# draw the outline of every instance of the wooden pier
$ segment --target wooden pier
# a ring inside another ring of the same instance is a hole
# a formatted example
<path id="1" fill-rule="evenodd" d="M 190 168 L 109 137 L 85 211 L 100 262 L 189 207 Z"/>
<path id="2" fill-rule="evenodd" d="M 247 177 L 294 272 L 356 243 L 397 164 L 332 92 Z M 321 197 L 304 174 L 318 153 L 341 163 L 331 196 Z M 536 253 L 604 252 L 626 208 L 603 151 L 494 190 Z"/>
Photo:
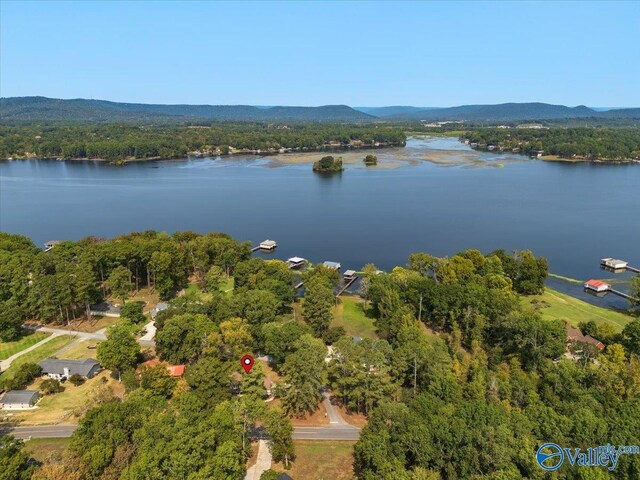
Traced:
<path id="1" fill-rule="evenodd" d="M 272 252 L 276 249 L 278 245 L 276 241 L 267 239 L 262 242 L 257 246 L 253 247 L 250 252 L 254 252 L 259 250 Z"/>
<path id="2" fill-rule="evenodd" d="M 640 269 L 633 267 L 627 265 L 626 270 L 639 274 L 640 274 Z"/>
<path id="3" fill-rule="evenodd" d="M 304 282 L 302 281 L 301 281 L 297 284 L 296 284 L 294 288 L 297 290 L 303 286 Z"/>
<path id="4" fill-rule="evenodd" d="M 622 292 L 621 292 L 611 288 L 607 291 L 613 294 L 624 298 L 631 301 L 637 301 L 640 299 L 636 299 L 636 298 Z"/>
<path id="5" fill-rule="evenodd" d="M 339 291 L 336 295 L 336 297 L 338 297 L 352 285 L 359 277 L 357 276 L 353 276 Z"/>

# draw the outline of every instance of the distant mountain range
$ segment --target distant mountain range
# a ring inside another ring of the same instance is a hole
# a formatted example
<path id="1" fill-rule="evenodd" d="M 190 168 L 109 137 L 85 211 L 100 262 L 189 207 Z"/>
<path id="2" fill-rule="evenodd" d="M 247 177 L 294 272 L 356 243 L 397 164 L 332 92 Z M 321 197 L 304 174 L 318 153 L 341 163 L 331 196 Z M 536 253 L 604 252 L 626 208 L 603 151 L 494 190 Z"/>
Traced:
<path id="1" fill-rule="evenodd" d="M 445 108 L 434 108 L 400 112 L 383 117 L 390 119 L 442 121 L 458 120 L 477 121 L 505 121 L 528 120 L 545 120 L 594 117 L 609 118 L 640 118 L 640 108 L 619 109 L 604 111 L 597 111 L 585 106 L 569 107 L 562 105 L 555 105 L 543 103 L 507 103 L 494 105 L 468 105 Z"/>
<path id="2" fill-rule="evenodd" d="M 302 121 L 358 122 L 375 120 L 373 116 L 344 105 L 331 105 L 315 107 L 291 107 L 287 106 L 259 107 L 244 105 L 170 105 L 123 103 L 100 100 L 76 99 L 65 100 L 42 97 L 12 97 L 0 99 L 0 120 L 5 121 L 53 122 L 58 121 L 87 122 L 166 121 L 210 120 L 221 121 L 279 121 L 283 120 Z"/>
<path id="3" fill-rule="evenodd" d="M 194 120 L 229 121 L 313 121 L 336 122 L 365 122 L 381 120 L 413 121 L 417 120 L 436 121 L 462 120 L 495 122 L 566 119 L 571 118 L 640 118 L 640 108 L 613 109 L 604 111 L 583 106 L 571 107 L 541 103 L 508 103 L 493 105 L 466 105 L 446 108 L 403 106 L 373 107 L 351 107 L 344 105 L 332 105 L 312 107 L 229 105 L 175 105 L 123 103 L 100 100 L 78 99 L 65 100 L 42 97 L 10 97 L 0 99 L 0 120 L 24 122 L 72 122 L 95 123 L 120 122 L 180 122 Z"/>

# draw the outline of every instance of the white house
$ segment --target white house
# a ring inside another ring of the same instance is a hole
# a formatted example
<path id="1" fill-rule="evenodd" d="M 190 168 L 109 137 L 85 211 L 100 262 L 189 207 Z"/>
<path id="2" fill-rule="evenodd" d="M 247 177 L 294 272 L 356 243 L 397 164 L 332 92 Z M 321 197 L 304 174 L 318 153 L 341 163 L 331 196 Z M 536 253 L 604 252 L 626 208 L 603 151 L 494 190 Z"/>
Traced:
<path id="1" fill-rule="evenodd" d="M 49 358 L 42 361 L 38 364 L 42 369 L 42 374 L 52 378 L 60 380 L 64 378 L 68 378 L 72 375 L 77 374 L 90 379 L 100 371 L 101 367 L 99 362 L 93 359 L 88 358 L 81 360 L 73 360 Z"/>
<path id="2" fill-rule="evenodd" d="M 601 265 L 602 267 L 614 270 L 624 270 L 628 267 L 628 262 L 622 260 L 611 258 L 602 258 L 601 261 Z"/>
<path id="3" fill-rule="evenodd" d="M 287 260 L 287 264 L 288 263 L 290 268 L 298 268 L 303 266 L 306 262 L 305 258 L 299 257 L 292 257 Z"/>
<path id="4" fill-rule="evenodd" d="M 262 250 L 273 250 L 277 247 L 277 243 L 276 241 L 267 239 L 260 243 L 259 248 Z"/>
<path id="5" fill-rule="evenodd" d="M 6 410 L 25 410 L 34 408 L 39 398 L 39 394 L 37 391 L 25 390 L 9 390 L 0 399 L 0 408 Z"/>
<path id="6" fill-rule="evenodd" d="M 341 264 L 337 262 L 330 261 L 326 261 L 322 264 L 326 267 L 335 270 L 340 270 L 341 266 Z"/>
<path id="7" fill-rule="evenodd" d="M 586 290 L 590 290 L 599 293 L 606 292 L 610 289 L 610 285 L 604 282 L 597 280 L 593 280 L 593 279 L 586 282 L 585 281 L 584 287 Z"/>

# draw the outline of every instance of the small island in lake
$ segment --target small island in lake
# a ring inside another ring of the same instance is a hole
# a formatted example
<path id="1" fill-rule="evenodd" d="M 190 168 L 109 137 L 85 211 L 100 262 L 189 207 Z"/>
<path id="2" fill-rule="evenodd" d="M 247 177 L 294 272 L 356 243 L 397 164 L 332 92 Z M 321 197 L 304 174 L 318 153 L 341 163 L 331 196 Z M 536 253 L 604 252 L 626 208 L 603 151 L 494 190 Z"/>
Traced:
<path id="1" fill-rule="evenodd" d="M 373 166 L 377 165 L 377 162 L 378 160 L 376 155 L 368 154 L 363 160 L 364 164 L 368 166 Z"/>
<path id="2" fill-rule="evenodd" d="M 324 156 L 320 160 L 313 163 L 313 171 L 320 173 L 338 173 L 344 171 L 343 164 L 341 156 L 337 159 L 332 156 Z"/>

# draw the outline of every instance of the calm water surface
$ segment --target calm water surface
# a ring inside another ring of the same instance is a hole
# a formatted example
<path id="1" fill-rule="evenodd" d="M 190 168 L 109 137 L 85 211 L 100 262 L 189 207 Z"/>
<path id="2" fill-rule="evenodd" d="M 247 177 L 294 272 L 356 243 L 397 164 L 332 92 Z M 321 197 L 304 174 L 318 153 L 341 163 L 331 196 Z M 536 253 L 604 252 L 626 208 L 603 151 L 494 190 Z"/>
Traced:
<path id="1" fill-rule="evenodd" d="M 94 162 L 18 161 L 0 163 L 0 230 L 31 236 L 39 246 L 49 239 L 77 239 L 89 235 L 108 237 L 127 232 L 149 229 L 164 230 L 224 231 L 239 239 L 258 242 L 269 237 L 279 242 L 276 257 L 302 256 L 313 261 L 333 260 L 341 262 L 344 268 L 358 268 L 370 261 L 383 268 L 405 263 L 408 254 L 422 250 L 441 257 L 472 247 L 486 252 L 496 249 L 529 249 L 548 258 L 553 272 L 575 278 L 611 276 L 598 269 L 599 258 L 612 255 L 640 266 L 640 166 L 549 163 L 517 156 L 475 152 L 453 139 L 410 139 L 406 149 L 379 150 L 380 168 L 367 169 L 358 162 L 348 164 L 344 174 L 327 177 L 312 174 L 308 159 L 284 156 L 271 158 L 246 157 L 139 163 L 116 167 Z"/>

